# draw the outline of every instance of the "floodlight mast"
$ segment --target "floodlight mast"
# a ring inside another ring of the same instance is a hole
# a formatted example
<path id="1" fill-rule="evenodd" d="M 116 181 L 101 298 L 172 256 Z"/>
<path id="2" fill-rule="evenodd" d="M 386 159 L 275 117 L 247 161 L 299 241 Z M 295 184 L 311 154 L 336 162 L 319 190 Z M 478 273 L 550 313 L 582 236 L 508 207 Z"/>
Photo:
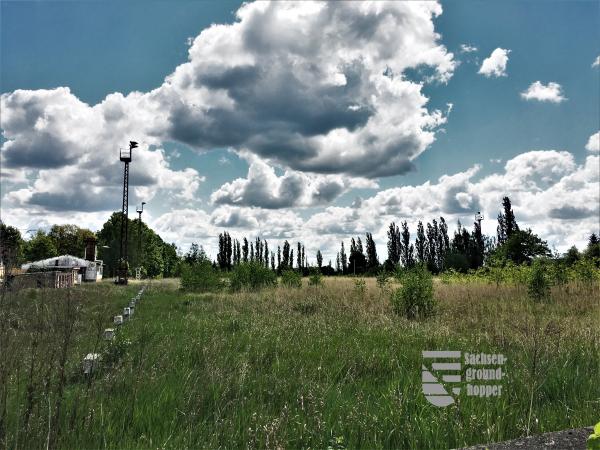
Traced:
<path id="1" fill-rule="evenodd" d="M 132 160 L 132 150 L 138 146 L 138 143 L 134 141 L 130 141 L 128 150 L 120 149 L 120 159 L 124 164 L 123 192 L 122 203 L 120 252 L 120 258 L 117 270 L 117 278 L 116 283 L 119 284 L 124 285 L 128 284 L 128 200 L 129 170 L 129 164 Z"/>
<path id="2" fill-rule="evenodd" d="M 141 264 L 143 260 L 142 249 L 142 218 L 141 218 L 146 202 L 142 202 L 141 205 L 141 209 L 139 206 L 136 210 L 139 216 L 138 229 L 138 269 L 142 270 L 141 269 Z"/>
<path id="3" fill-rule="evenodd" d="M 484 218 L 480 211 L 478 211 L 475 215 L 475 221 L 476 221 L 478 225 L 480 230 L 481 230 L 481 222 Z"/>

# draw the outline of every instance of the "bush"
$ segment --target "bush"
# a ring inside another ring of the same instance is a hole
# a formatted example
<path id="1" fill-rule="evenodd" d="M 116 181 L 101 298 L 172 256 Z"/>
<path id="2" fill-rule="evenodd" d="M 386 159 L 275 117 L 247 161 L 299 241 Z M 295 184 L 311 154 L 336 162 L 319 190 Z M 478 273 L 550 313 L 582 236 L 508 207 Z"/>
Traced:
<path id="1" fill-rule="evenodd" d="M 277 285 L 277 278 L 274 272 L 260 264 L 256 262 L 245 262 L 234 267 L 230 279 L 230 286 L 233 291 L 248 290 L 255 290 Z"/>
<path id="2" fill-rule="evenodd" d="M 541 262 L 539 261 L 535 261 L 532 266 L 527 283 L 529 297 L 535 301 L 539 301 L 548 300 L 550 293 L 550 283 L 546 275 L 546 271 Z"/>
<path id="3" fill-rule="evenodd" d="M 425 318 L 432 315 L 435 311 L 435 302 L 433 288 L 433 279 L 430 273 L 424 267 L 419 267 L 408 271 L 402 276 L 401 280 L 402 286 L 393 293 L 391 297 L 392 306 L 395 313 L 403 316 L 409 319 L 421 318 Z"/>
<path id="4" fill-rule="evenodd" d="M 363 299 L 366 293 L 366 282 L 364 278 L 356 278 L 354 281 L 354 291 L 359 298 Z"/>
<path id="5" fill-rule="evenodd" d="M 387 289 L 389 281 L 389 275 L 383 266 L 383 268 L 377 273 L 376 278 L 377 285 L 381 291 L 385 291 Z"/>
<path id="6" fill-rule="evenodd" d="M 282 272 L 281 278 L 281 282 L 283 286 L 293 288 L 302 288 L 302 279 L 301 275 L 297 272 L 293 270 L 286 270 Z"/>
<path id="7" fill-rule="evenodd" d="M 219 272 L 214 268 L 209 260 L 203 260 L 193 264 L 183 264 L 181 268 L 181 286 L 183 290 L 198 292 L 206 292 L 218 290 L 223 286 Z"/>
<path id="8" fill-rule="evenodd" d="M 317 268 L 311 268 L 310 273 L 309 281 L 309 285 L 314 286 L 321 286 L 323 282 L 322 280 L 322 276 L 321 271 Z"/>

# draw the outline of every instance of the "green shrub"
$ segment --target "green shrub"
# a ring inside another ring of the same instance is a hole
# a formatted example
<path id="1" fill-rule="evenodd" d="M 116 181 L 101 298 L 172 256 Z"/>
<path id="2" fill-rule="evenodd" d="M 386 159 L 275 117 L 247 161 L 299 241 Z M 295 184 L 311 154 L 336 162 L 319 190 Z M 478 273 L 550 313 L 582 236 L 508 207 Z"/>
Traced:
<path id="1" fill-rule="evenodd" d="M 256 290 L 277 285 L 277 278 L 274 272 L 267 268 L 263 265 L 256 262 L 246 262 L 235 266 L 230 277 L 230 286 L 233 291 L 248 290 Z"/>
<path id="2" fill-rule="evenodd" d="M 220 274 L 212 265 L 209 260 L 204 260 L 191 264 L 183 264 L 181 268 L 181 286 L 184 291 L 205 292 L 214 291 L 219 289 L 223 286 Z"/>
<path id="3" fill-rule="evenodd" d="M 281 282 L 283 286 L 291 288 L 302 288 L 302 279 L 301 275 L 297 272 L 293 270 L 285 270 L 281 276 Z"/>
<path id="4" fill-rule="evenodd" d="M 576 262 L 572 267 L 574 276 L 576 280 L 586 285 L 592 285 L 597 276 L 596 269 L 593 261 L 589 259 L 585 258 Z"/>
<path id="5" fill-rule="evenodd" d="M 399 289 L 392 293 L 391 300 L 394 312 L 409 319 L 425 318 L 434 314 L 436 305 L 434 297 L 433 286 L 433 279 L 429 271 L 422 267 L 418 267 L 407 271 L 402 277 L 400 281 L 402 285 Z"/>
<path id="6" fill-rule="evenodd" d="M 547 276 L 546 271 L 543 265 L 540 261 L 537 260 L 532 264 L 527 283 L 529 297 L 535 301 L 543 301 L 548 299 L 550 295 L 550 282 Z"/>
<path id="7" fill-rule="evenodd" d="M 314 286 L 320 286 L 323 284 L 321 271 L 317 268 L 311 268 L 310 271 L 309 281 L 309 285 Z"/>
<path id="8" fill-rule="evenodd" d="M 382 268 L 377 274 L 376 279 L 377 285 L 381 291 L 385 291 L 387 289 L 389 282 L 389 275 L 385 268 Z"/>
<path id="9" fill-rule="evenodd" d="M 355 279 L 354 280 L 354 291 L 357 296 L 362 299 L 365 295 L 366 293 L 366 282 L 364 278 L 357 278 Z"/>

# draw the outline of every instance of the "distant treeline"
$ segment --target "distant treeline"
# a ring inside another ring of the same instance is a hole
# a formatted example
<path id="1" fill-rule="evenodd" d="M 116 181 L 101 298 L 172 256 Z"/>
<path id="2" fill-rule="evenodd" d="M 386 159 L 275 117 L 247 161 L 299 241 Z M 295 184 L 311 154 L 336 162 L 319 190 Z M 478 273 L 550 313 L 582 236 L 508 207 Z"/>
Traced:
<path id="1" fill-rule="evenodd" d="M 529 229 L 521 229 L 516 220 L 509 197 L 504 197 L 498 220 L 496 236 L 483 235 L 479 223 L 475 221 L 471 230 L 459 223 L 453 236 L 449 236 L 447 223 L 443 217 L 425 223 L 418 221 L 414 242 L 406 221 L 390 223 L 387 233 L 387 260 L 380 261 L 372 234 L 367 232 L 364 240 L 359 236 L 351 238 L 348 246 L 342 241 L 335 260 L 324 264 L 322 252 L 317 250 L 313 265 L 309 262 L 304 243 L 298 242 L 294 245 L 287 240 L 276 248 L 270 248 L 268 242 L 260 237 L 235 239 L 226 231 L 219 234 L 217 259 L 212 262 L 213 267 L 226 271 L 245 262 L 255 262 L 279 274 L 291 269 L 306 275 L 316 267 L 323 275 L 358 274 L 374 275 L 384 269 L 390 273 L 400 267 L 407 268 L 422 265 L 435 274 L 451 269 L 458 272 L 466 272 L 487 265 L 501 266 L 509 262 L 516 264 L 529 264 L 533 259 L 543 257 L 561 258 L 569 265 L 582 258 L 600 261 L 600 243 L 597 235 L 592 233 L 583 254 L 573 245 L 564 255 L 552 255 L 547 244 Z M 0 254 L 5 265 L 11 266 L 64 254 L 84 257 L 84 239 L 94 235 L 98 240 L 98 258 L 105 262 L 105 276 L 114 277 L 119 258 L 121 214 L 115 211 L 97 234 L 75 225 L 55 225 L 46 233 L 40 229 L 26 242 L 17 228 L 0 223 Z M 138 219 L 129 220 L 128 254 L 130 271 L 141 266 L 144 277 L 167 277 L 180 276 L 182 265 L 191 265 L 209 259 L 201 246 L 194 242 L 187 253 L 181 254 L 175 244 L 164 242 L 159 235 Z M 139 249 L 141 233 L 141 252 Z"/>

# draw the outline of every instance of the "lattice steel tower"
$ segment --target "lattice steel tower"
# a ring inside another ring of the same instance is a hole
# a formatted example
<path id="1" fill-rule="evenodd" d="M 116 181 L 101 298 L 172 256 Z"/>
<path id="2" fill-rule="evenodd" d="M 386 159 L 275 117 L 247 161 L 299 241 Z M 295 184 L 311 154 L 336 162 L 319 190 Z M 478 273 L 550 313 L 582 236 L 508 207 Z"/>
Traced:
<path id="1" fill-rule="evenodd" d="M 120 159 L 124 164 L 123 194 L 122 203 L 121 229 L 120 244 L 120 258 L 117 270 L 117 284 L 128 284 L 128 199 L 129 171 L 129 164 L 132 160 L 132 150 L 138 146 L 137 142 L 130 141 L 128 150 L 120 149 Z"/>

